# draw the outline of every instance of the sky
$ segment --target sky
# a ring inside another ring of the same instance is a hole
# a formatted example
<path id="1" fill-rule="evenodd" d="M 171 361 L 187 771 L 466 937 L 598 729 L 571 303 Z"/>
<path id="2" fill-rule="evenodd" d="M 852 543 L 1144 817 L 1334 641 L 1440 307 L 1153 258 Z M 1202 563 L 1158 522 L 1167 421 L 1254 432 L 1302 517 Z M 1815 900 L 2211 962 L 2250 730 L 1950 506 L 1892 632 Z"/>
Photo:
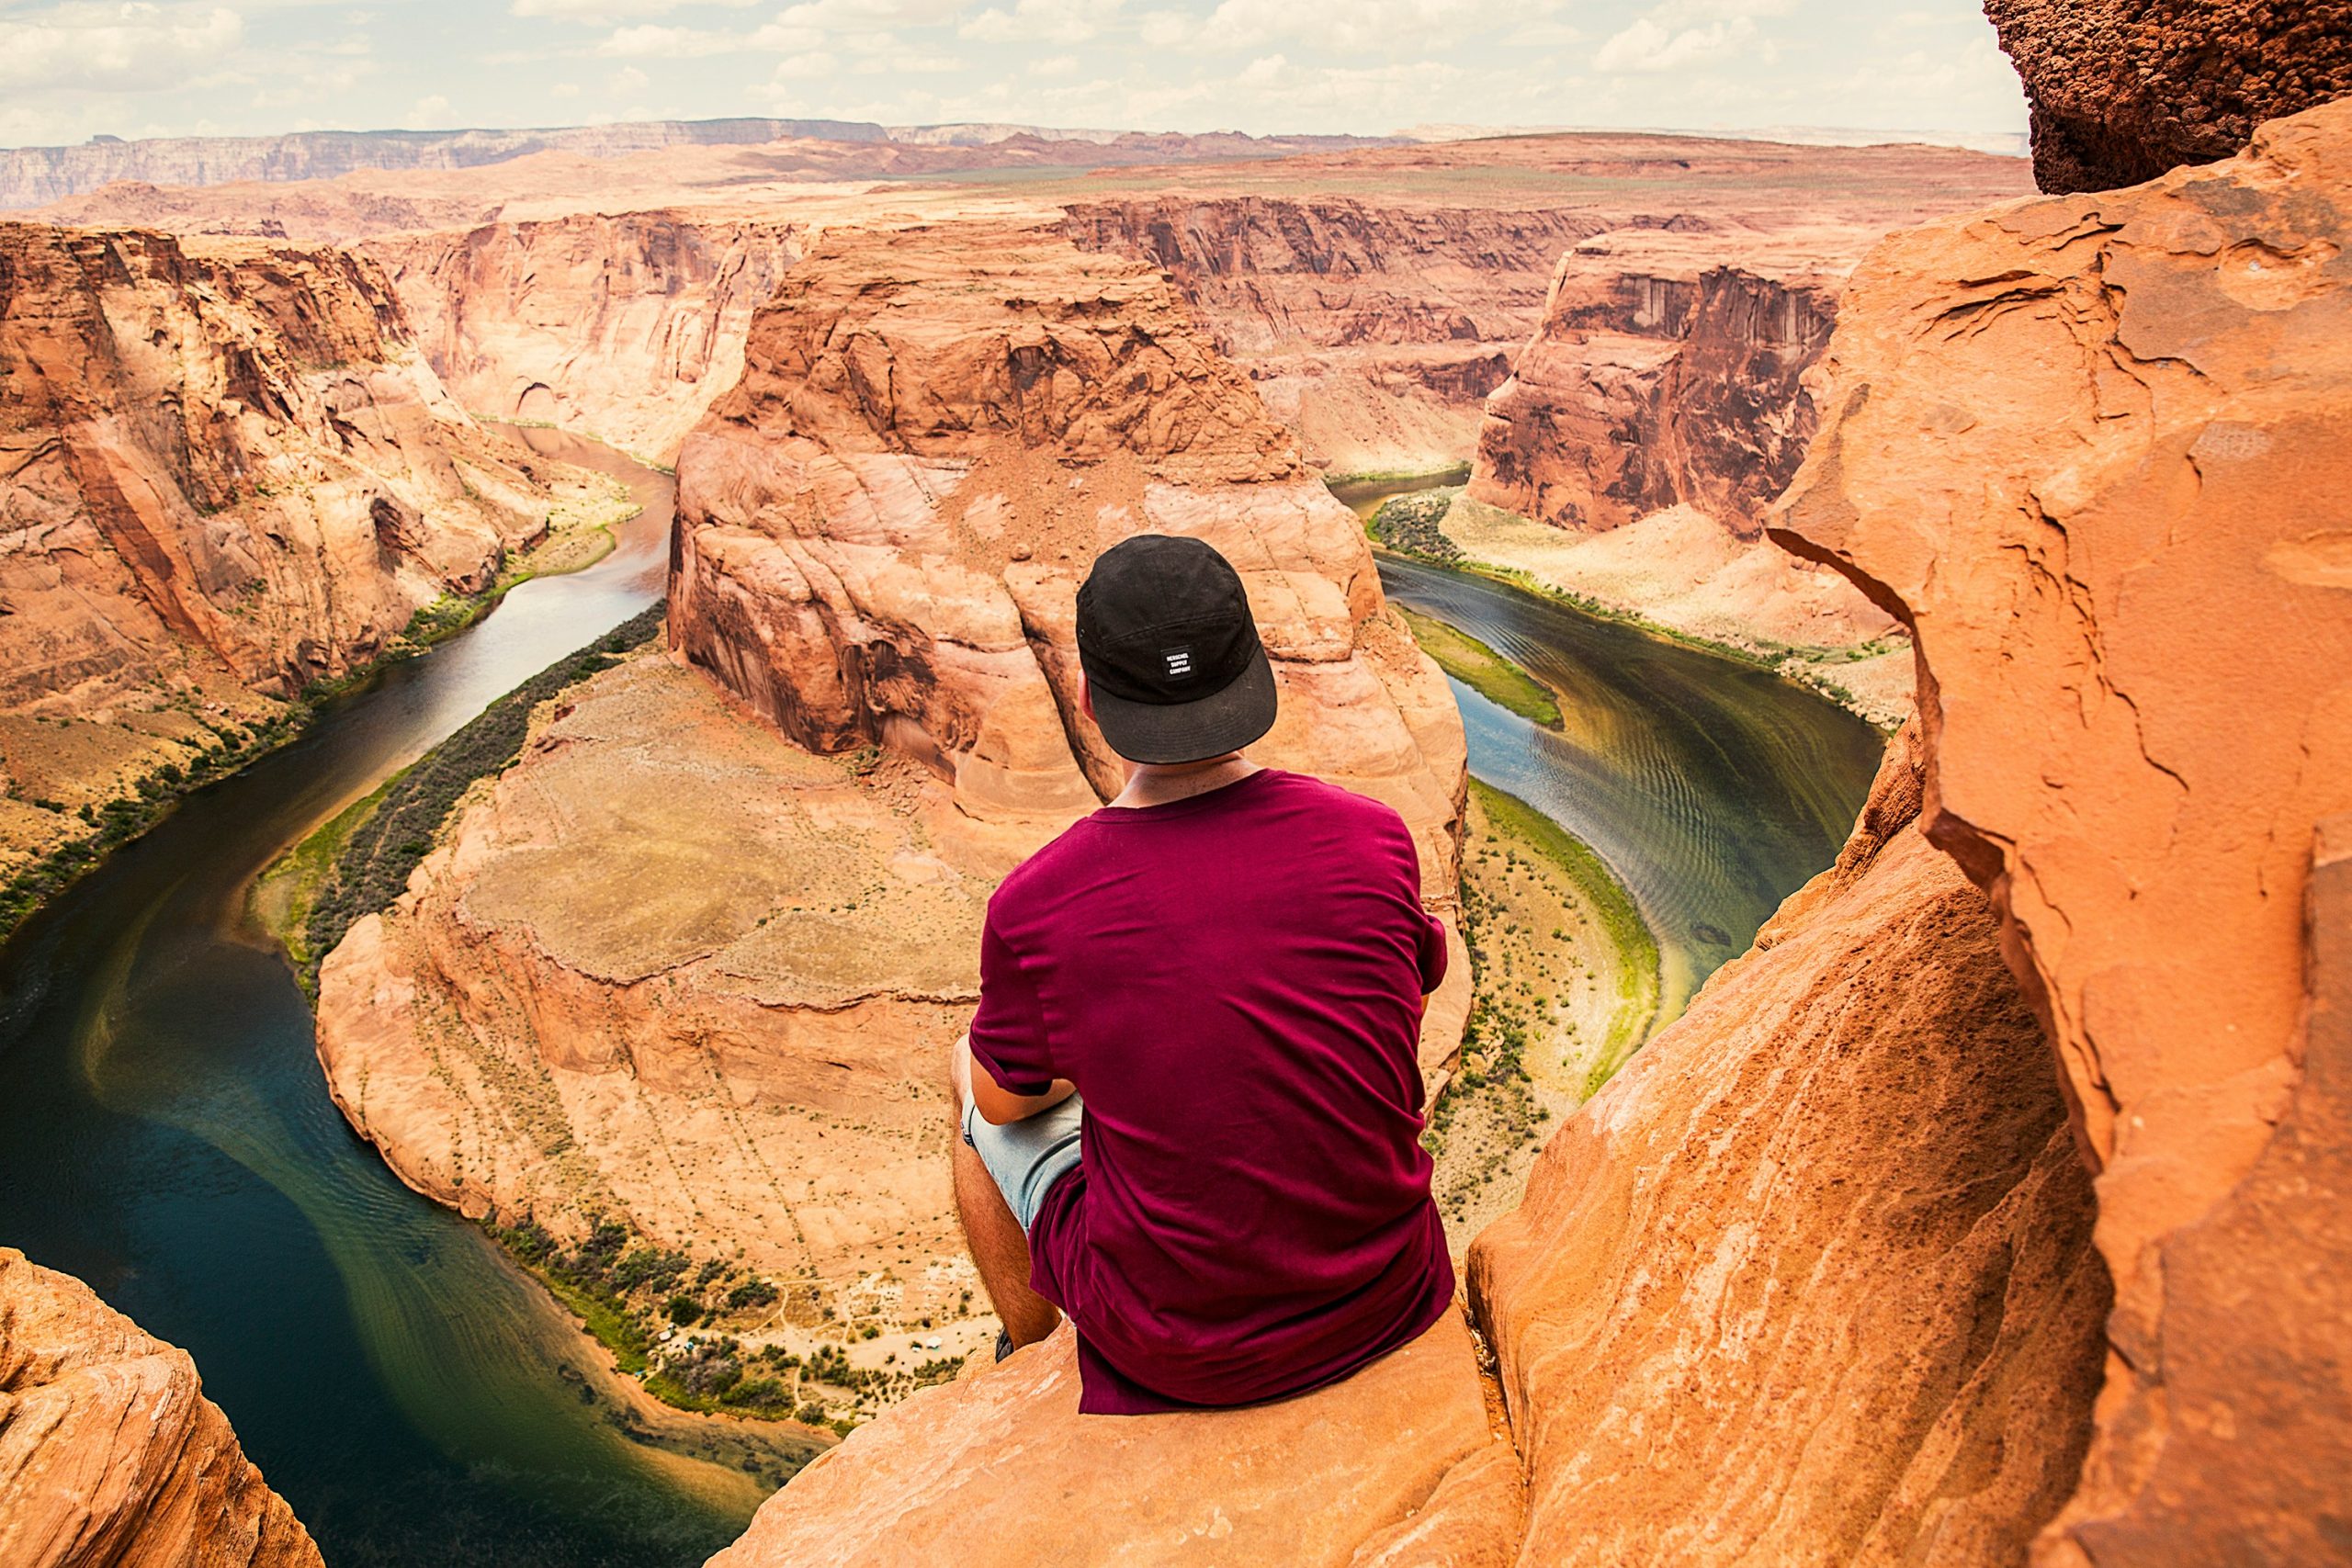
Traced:
<path id="1" fill-rule="evenodd" d="M 777 115 L 916 124 L 979 120 L 1072 127 L 1377 134 L 1418 125 L 1650 127 L 1712 130 L 1805 126 L 1884 130 L 2023 131 L 2026 114 L 2018 85 L 1975 0 L 0 0 L 0 146 L 72 143 L 95 135 L 261 134 L 301 130 L 548 126 L 632 119 Z"/>

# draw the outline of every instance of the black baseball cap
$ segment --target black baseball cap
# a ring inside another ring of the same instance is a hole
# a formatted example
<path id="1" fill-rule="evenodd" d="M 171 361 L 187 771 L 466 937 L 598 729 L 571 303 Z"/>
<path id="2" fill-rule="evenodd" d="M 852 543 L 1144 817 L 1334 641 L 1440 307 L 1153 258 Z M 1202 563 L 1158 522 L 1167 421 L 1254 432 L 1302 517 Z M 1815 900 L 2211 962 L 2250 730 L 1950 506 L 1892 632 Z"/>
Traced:
<path id="1" fill-rule="evenodd" d="M 1116 752 L 1136 762 L 1171 764 L 1201 761 L 1238 750 L 1261 738 L 1273 726 L 1278 705 L 1276 685 L 1237 571 L 1216 548 L 1194 537 L 1145 534 L 1126 538 L 1101 555 L 1077 595 L 1077 642 L 1098 726 Z"/>

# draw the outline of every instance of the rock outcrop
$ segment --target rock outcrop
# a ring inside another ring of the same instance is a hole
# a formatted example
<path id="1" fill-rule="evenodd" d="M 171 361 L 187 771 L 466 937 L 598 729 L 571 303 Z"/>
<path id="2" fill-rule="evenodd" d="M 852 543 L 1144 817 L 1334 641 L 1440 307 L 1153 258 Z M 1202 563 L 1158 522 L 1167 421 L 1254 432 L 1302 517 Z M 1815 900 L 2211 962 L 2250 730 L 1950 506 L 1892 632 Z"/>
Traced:
<path id="1" fill-rule="evenodd" d="M 322 969 L 319 1050 L 345 1113 L 414 1187 L 472 1213 L 530 1214 L 566 1235 L 600 1212 L 661 1245 L 741 1249 L 748 1265 L 808 1286 L 817 1314 L 975 1332 L 978 1314 L 947 1187 L 944 1061 L 977 998 L 978 931 L 987 895 L 1017 861 L 1118 787 L 1116 762 L 1076 706 L 1075 587 L 1097 549 L 1144 526 L 1207 536 L 1244 572 L 1279 674 L 1285 713 L 1261 753 L 1389 800 L 1417 831 L 1431 904 L 1452 913 L 1466 762 L 1460 723 L 1441 674 L 1385 608 L 1363 536 L 1158 276 L 1039 231 L 966 225 L 827 237 L 752 323 L 746 373 L 681 451 L 667 658 L 644 658 L 594 679 L 542 716 L 522 761 L 465 810 L 391 911 L 356 925 Z M 1430 1009 L 1423 1059 L 1433 1085 L 1453 1070 L 1468 1001 L 1466 959 Z"/>
<path id="2" fill-rule="evenodd" d="M 1787 902 L 1750 954 L 1717 975 L 1687 1013 L 1562 1129 L 1539 1161 L 1525 1204 L 1472 1247 L 1470 1304 L 1498 1359 L 1507 1428 L 1481 1413 L 1480 1381 L 1453 1324 L 1347 1382 L 1256 1411 L 1134 1418 L 1078 1417 L 1069 1346 L 1057 1339 L 883 1415 L 771 1499 L 720 1568 L 924 1560 L 946 1541 L 975 1561 L 1533 1564 L 2013 1562 L 2068 1495 L 2090 1427 L 2109 1292 L 2091 1234 L 2094 1204 L 2038 1026 L 2002 956 L 1990 903 L 1918 834 L 1921 757 L 1910 733 L 1899 738 L 1838 864 Z"/>
<path id="3" fill-rule="evenodd" d="M 451 392 L 468 408 L 494 417 L 556 424 L 667 463 L 714 397 L 735 383 L 752 313 L 767 299 L 797 254 L 794 226 L 654 211 L 487 224 L 466 231 L 382 238 L 361 248 L 382 267 L 403 306 L 416 342 Z"/>
<path id="4" fill-rule="evenodd" d="M 2343 1376 L 2352 1247 L 2344 1201 L 2352 1131 L 2344 1088 L 2341 818 L 2352 797 L 2352 102 L 2269 124 L 2243 156 L 2123 191 L 2033 201 L 1895 236 L 1855 276 L 1826 367 L 1828 415 L 1774 532 L 1847 572 L 1916 634 L 1929 763 L 1924 830 L 1993 896 L 2007 953 L 2056 1048 L 2079 1148 L 2098 1171 L 2098 1240 L 2117 1288 L 2106 1387 L 2080 1492 L 2043 1544 L 2050 1562 L 2334 1562 L 2346 1551 L 2352 1401 Z"/>
<path id="5" fill-rule="evenodd" d="M 1069 1330 L 940 1390 L 922 1393 L 819 1459 L 763 1506 L 742 1540 L 712 1560 L 713 1568 L 770 1568 L 822 1562 L 844 1568 L 946 1561 L 989 1568 L 1042 1563 L 1283 1564 L 1285 1568 L 1498 1568 L 1511 1560 L 1520 1483 L 1506 1435 L 1496 1430 L 1463 1319 L 1451 1314 L 1419 1339 L 1339 1384 L 1296 1400 L 1209 1416 L 1183 1414 L 1120 1417 L 1080 1416 L 1075 1337 Z"/>
<path id="6" fill-rule="evenodd" d="M 1591 233 L 1603 220 L 1569 203 L 1530 207 L 1428 206 L 1348 198 L 1311 199 L 1245 194 L 1144 197 L 1069 205 L 1062 230 L 1080 247 L 1134 258 L 1168 274 L 1220 351 L 1248 370 L 1272 412 L 1297 432 L 1310 464 L 1335 473 L 1431 469 L 1460 460 L 1473 445 L 1480 403 L 1509 374 L 1510 358 L 1538 320 L 1549 276 L 1560 252 Z"/>
<path id="7" fill-rule="evenodd" d="M 2035 175 L 2044 192 L 2064 193 L 2123 186 L 2154 178 L 2179 164 L 2211 163 L 2243 150 L 2260 123 L 2352 93 L 2352 6 L 2340 0 L 1985 0 L 1984 7 L 2027 89 Z"/>
<path id="8" fill-rule="evenodd" d="M 1980 1565 L 2015 1561 L 2072 1489 L 2098 1384 L 2107 1282 L 2090 1237 L 2094 1206 L 2039 1028 L 2005 964 L 1988 901 L 1919 835 L 1920 755 L 1910 730 L 1894 741 L 1860 822 L 1835 867 L 1787 901 L 1747 955 L 1715 974 L 1692 1005 L 1554 1138 L 1537 1161 L 1523 1204 L 1473 1244 L 1469 1289 L 1497 1356 L 1513 1431 L 1530 1480 L 1521 1562 L 1637 1564 L 1899 1562 Z"/>
<path id="9" fill-rule="evenodd" d="M 0 752 L 25 789 L 67 813 L 111 795 L 164 740 L 216 746 L 213 728 L 254 721 L 272 699 L 365 665 L 437 598 L 487 589 L 510 552 L 547 536 L 554 470 L 483 431 L 450 400 L 408 336 L 396 301 L 376 267 L 341 252 L 0 223 Z"/>
<path id="10" fill-rule="evenodd" d="M 949 784 L 967 816 L 1048 833 L 1117 791 L 1117 761 L 1079 708 L 1073 598 L 1096 551 L 1141 528 L 1196 535 L 1217 546 L 1243 574 L 1283 694 L 1283 716 L 1259 751 L 1387 801 L 1417 829 L 1431 898 L 1452 897 L 1464 763 L 1459 725 L 1441 676 L 1385 608 L 1372 558 L 1354 519 L 1302 465 L 1289 434 L 1267 417 L 1246 379 L 1203 339 L 1168 284 L 1131 264 L 1078 251 L 1050 233 L 975 226 L 833 236 L 808 255 L 755 321 L 745 376 L 682 452 L 671 627 L 673 647 L 799 743 L 822 752 L 877 743 L 923 761 Z"/>
<path id="11" fill-rule="evenodd" d="M 1760 536 L 1762 513 L 1794 474 L 1817 420 L 1801 378 L 1827 344 L 1845 275 L 1878 233 L 1866 231 L 1789 238 L 1777 245 L 1712 234 L 1631 231 L 1607 234 L 1574 247 L 1559 262 L 1538 333 L 1517 355 L 1511 378 L 1488 400 L 1469 493 L 1473 499 L 1558 527 L 1592 532 L 1616 527 L 1677 505 L 1690 505 L 1746 539 Z"/>
<path id="12" fill-rule="evenodd" d="M 944 1156 L 943 1062 L 978 997 L 978 931 L 986 897 L 1017 855 L 955 811 L 946 790 L 910 764 L 819 759 L 729 705 L 706 681 L 658 654 L 594 677 L 544 713 L 521 761 L 463 814 L 392 911 L 361 919 L 323 964 L 317 1039 L 332 1091 L 353 1124 L 417 1190 L 469 1214 L 535 1215 L 562 1233 L 600 1213 L 668 1245 L 724 1245 L 763 1275 L 821 1280 L 824 1304 L 905 1320 L 950 1315 L 975 1280 L 959 1252 Z"/>
<path id="13" fill-rule="evenodd" d="M 0 1247 L 0 1560 L 14 1568 L 113 1568 L 117 1565 L 184 1565 L 187 1568 L 317 1568 L 322 1558 L 307 1531 L 243 1454 L 223 1412 L 202 1395 L 195 1365 L 185 1352 L 146 1335 L 75 1279 L 30 1264 L 20 1252 Z"/>

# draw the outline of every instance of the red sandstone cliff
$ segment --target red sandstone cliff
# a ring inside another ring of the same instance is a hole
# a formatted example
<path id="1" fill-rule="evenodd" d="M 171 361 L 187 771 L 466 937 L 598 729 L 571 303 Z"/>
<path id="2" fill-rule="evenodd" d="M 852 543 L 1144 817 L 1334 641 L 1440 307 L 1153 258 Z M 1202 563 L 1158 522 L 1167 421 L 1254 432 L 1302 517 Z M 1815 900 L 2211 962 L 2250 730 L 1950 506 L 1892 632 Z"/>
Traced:
<path id="1" fill-rule="evenodd" d="M 385 269 L 420 347 L 459 402 L 495 417 L 556 424 L 667 462 L 710 402 L 740 376 L 749 321 L 797 254 L 795 225 L 655 210 L 611 216 L 594 213 L 371 240 L 359 248 Z"/>
<path id="2" fill-rule="evenodd" d="M 13 1568 L 316 1568 L 322 1558 L 305 1529 L 241 1451 L 224 1414 L 202 1395 L 196 1369 L 186 1352 L 150 1337 L 73 1278 L 32 1265 L 19 1252 L 0 1248 L 0 1560 Z"/>
<path id="3" fill-rule="evenodd" d="M 1994 896 L 2007 953 L 2056 1047 L 2080 1148 L 2098 1173 L 2098 1240 L 2118 1292 L 2098 1440 L 2050 1558 L 2070 1562 L 2322 1562 L 2339 1555 L 2352 1467 L 2352 1403 L 2340 1371 L 2352 1332 L 2352 1240 L 2344 1202 L 2352 1140 L 2343 1087 L 2337 905 L 2311 867 L 2342 854 L 2326 824 L 2352 807 L 2352 262 L 2339 243 L 2352 211 L 2352 103 L 2268 125 L 2242 157 L 2122 192 L 2035 201 L 1895 237 L 1858 274 L 1828 364 L 1826 423 L 1775 531 L 1838 566 L 1915 628 L 1930 759 L 1925 830 Z"/>
<path id="4" fill-rule="evenodd" d="M 2126 186 L 2153 178 L 2178 164 L 2211 162 L 2244 149 L 2260 123 L 2352 93 L 2352 6 L 2340 0 L 1985 0 L 1984 9 L 2026 86 L 2036 176 L 2043 190 L 2057 193 Z"/>
<path id="5" fill-rule="evenodd" d="M 1476 500 L 1563 528 L 1605 531 L 1676 505 L 1690 504 L 1747 539 L 1758 536 L 1762 512 L 1793 475 L 1817 420 L 1801 378 L 1827 344 L 1844 275 L 1876 234 L 1869 231 L 1821 232 L 1780 239 L 1635 231 L 1609 234 L 1575 247 L 1559 261 L 1539 329 L 1517 356 L 1511 379 L 1488 400 L 1469 494 Z"/>
<path id="6" fill-rule="evenodd" d="M 335 251 L 0 223 L 0 759 L 18 797 L 0 812 L 0 848 L 66 836 L 59 815 L 128 788 L 132 773 L 215 741 L 204 723 L 247 723 L 312 680 L 350 671 L 379 654 L 426 604 L 488 587 L 510 552 L 547 535 L 554 473 L 483 431 L 450 400 L 408 336 L 397 301 L 373 265 Z"/>

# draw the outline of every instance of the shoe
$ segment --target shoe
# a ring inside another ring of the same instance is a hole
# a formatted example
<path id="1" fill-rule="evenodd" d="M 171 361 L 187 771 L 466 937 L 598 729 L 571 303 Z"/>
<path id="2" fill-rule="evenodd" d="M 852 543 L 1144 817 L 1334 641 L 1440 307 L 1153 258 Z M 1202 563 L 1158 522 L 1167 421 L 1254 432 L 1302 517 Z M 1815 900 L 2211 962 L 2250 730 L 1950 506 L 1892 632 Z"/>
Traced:
<path id="1" fill-rule="evenodd" d="M 1015 1348 L 1010 1337 L 1009 1330 L 1001 1327 L 996 1342 L 994 1359 L 1001 1363 L 1012 1354 Z"/>

